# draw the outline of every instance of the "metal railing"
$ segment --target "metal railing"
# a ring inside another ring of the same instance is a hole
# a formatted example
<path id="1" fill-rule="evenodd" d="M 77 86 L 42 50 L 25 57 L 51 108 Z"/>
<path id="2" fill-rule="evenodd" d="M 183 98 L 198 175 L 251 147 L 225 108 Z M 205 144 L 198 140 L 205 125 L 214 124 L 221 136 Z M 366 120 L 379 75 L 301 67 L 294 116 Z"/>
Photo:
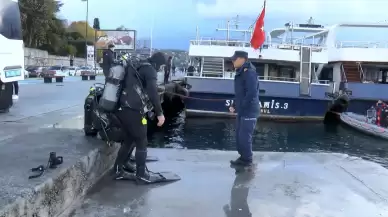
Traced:
<path id="1" fill-rule="evenodd" d="M 348 80 L 347 82 L 346 72 L 345 72 L 343 64 L 341 64 L 341 73 L 343 77 L 345 83 L 346 82 L 347 84 Z"/>
<path id="2" fill-rule="evenodd" d="M 250 41 L 228 40 L 224 40 L 208 38 L 202 38 L 197 40 L 191 40 L 190 43 L 192 45 L 215 46 L 221 46 L 242 47 L 251 47 Z M 313 51 L 320 51 L 324 48 L 326 48 L 326 45 L 315 43 L 311 43 L 302 40 L 300 43 L 285 43 L 267 42 L 263 45 L 263 49 L 274 48 L 280 49 L 295 50 L 300 50 L 300 46 L 311 46 Z M 335 43 L 335 48 L 388 48 L 388 41 L 379 41 L 381 42 L 375 41 L 339 41 Z"/>
<path id="3" fill-rule="evenodd" d="M 388 48 L 388 41 L 339 41 L 335 43 L 336 48 Z"/>
<path id="4" fill-rule="evenodd" d="M 246 41 L 228 40 L 223 40 L 204 38 L 202 38 L 198 40 L 191 40 L 190 43 L 192 45 L 213 46 L 222 46 L 241 47 L 251 47 L 251 46 L 250 42 Z M 278 49 L 295 50 L 299 50 L 303 46 L 308 46 L 312 47 L 312 51 L 320 51 L 325 47 L 323 46 L 318 44 L 300 43 L 295 44 L 287 43 L 265 43 L 262 48 L 263 49 L 275 48 Z"/>
<path id="5" fill-rule="evenodd" d="M 187 77 L 211 78 L 224 79 L 234 79 L 235 73 L 236 72 L 222 72 L 224 73 L 218 72 L 202 72 L 202 76 L 197 72 L 198 73 L 194 73 L 191 75 L 187 75 Z M 258 76 L 259 80 L 264 81 L 282 82 L 299 83 L 299 79 L 295 78 L 282 77 L 270 76 Z M 313 84 L 328 84 L 331 82 L 328 80 L 316 80 L 311 83 Z"/>
<path id="6" fill-rule="evenodd" d="M 360 79 L 361 83 L 362 82 L 365 80 L 365 76 L 362 66 L 360 62 L 358 62 L 356 63 L 358 68 Z"/>

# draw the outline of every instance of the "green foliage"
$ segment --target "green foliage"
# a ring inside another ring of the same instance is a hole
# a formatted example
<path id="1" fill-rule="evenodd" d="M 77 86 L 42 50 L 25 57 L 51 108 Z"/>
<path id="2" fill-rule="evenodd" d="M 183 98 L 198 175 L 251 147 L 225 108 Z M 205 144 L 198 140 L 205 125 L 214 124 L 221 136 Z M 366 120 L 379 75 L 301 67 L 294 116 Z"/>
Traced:
<path id="1" fill-rule="evenodd" d="M 26 47 L 35 48 L 46 50 L 51 54 L 68 56 L 66 55 L 72 55 L 81 57 L 85 57 L 86 49 L 85 45 L 86 27 L 87 29 L 87 44 L 92 45 L 94 42 L 94 29 L 85 23 L 85 21 L 74 22 L 68 27 L 65 26 L 63 20 L 59 19 L 56 14 L 58 13 L 63 5 L 62 2 L 54 0 L 19 0 L 23 32 L 23 39 Z"/>
<path id="2" fill-rule="evenodd" d="M 72 22 L 68 28 L 68 31 L 71 32 L 75 32 L 79 33 L 82 37 L 83 39 L 87 37 L 87 41 L 93 43 L 95 39 L 95 31 L 90 25 L 86 25 L 86 22 L 84 21 L 78 21 L 76 22 Z M 97 36 L 97 38 L 100 33 L 101 32 L 97 31 L 98 35 Z"/>

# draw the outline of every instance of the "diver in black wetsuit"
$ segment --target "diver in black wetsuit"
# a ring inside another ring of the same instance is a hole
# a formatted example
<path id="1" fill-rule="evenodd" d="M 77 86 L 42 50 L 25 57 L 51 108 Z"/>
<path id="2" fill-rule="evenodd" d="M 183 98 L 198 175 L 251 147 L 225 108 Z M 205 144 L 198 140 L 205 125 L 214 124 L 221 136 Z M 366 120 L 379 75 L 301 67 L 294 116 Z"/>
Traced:
<path id="1" fill-rule="evenodd" d="M 160 52 L 154 54 L 146 61 L 141 62 L 137 68 L 138 74 L 134 73 L 128 73 L 124 82 L 124 88 L 120 100 L 120 108 L 116 114 L 121 123 L 124 134 L 124 142 L 119 150 L 115 165 L 116 179 L 130 179 L 133 177 L 132 173 L 136 170 L 136 179 L 139 181 L 148 182 L 151 175 L 146 171 L 147 148 L 148 143 L 147 136 L 147 125 L 146 114 L 144 112 L 145 103 L 150 103 L 154 109 L 158 122 L 157 126 L 163 126 L 165 119 L 163 113 L 159 96 L 157 89 L 157 72 L 162 66 L 166 64 L 167 60 L 166 56 Z M 131 154 L 136 146 L 135 160 L 136 164 L 136 168 L 135 168 L 129 163 Z M 144 102 L 144 93 L 148 96 L 150 102 Z"/>

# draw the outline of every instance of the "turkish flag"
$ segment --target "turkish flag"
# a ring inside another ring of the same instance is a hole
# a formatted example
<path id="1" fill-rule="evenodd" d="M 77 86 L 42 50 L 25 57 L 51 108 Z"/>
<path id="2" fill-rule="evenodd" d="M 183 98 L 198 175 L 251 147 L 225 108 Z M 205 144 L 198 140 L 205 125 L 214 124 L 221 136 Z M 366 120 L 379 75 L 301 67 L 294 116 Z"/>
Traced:
<path id="1" fill-rule="evenodd" d="M 264 1 L 264 6 L 260 15 L 256 22 L 253 34 L 250 43 L 251 41 L 251 46 L 256 50 L 262 46 L 265 40 L 264 24 L 265 12 L 265 3 Z"/>

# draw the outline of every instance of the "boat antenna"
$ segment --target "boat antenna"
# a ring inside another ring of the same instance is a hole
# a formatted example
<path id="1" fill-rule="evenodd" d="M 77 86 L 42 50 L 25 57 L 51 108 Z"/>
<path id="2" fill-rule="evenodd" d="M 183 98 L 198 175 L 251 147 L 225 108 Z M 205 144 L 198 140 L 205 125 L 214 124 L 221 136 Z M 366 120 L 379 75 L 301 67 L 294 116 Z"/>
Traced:
<path id="1" fill-rule="evenodd" d="M 239 27 L 240 20 L 239 19 L 239 15 L 237 15 L 234 21 L 235 27 L 235 29 L 238 29 Z"/>

